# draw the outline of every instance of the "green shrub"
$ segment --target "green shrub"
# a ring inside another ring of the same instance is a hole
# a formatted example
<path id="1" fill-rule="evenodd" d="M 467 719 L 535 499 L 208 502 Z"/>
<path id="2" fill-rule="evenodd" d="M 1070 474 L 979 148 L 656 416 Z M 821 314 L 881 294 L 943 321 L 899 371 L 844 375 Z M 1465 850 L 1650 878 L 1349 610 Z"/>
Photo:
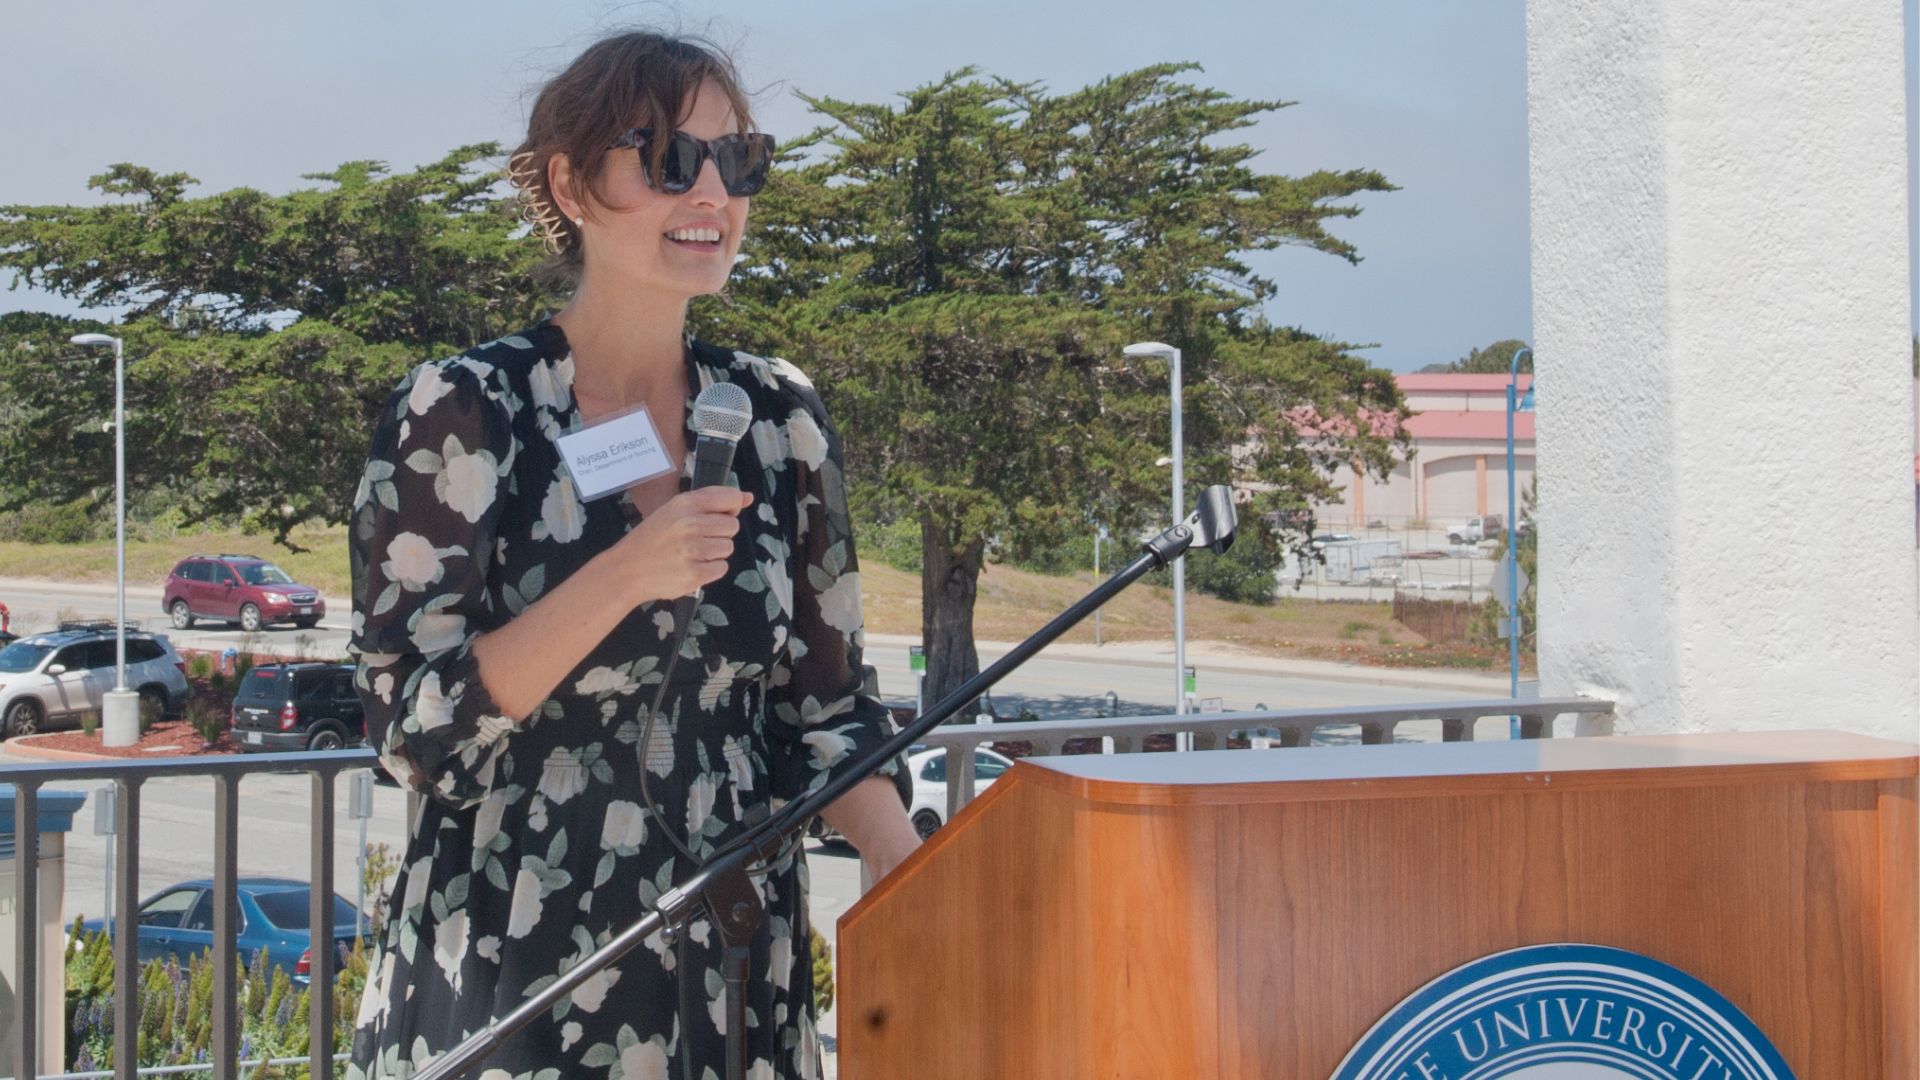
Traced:
<path id="1" fill-rule="evenodd" d="M 218 677 L 215 659 L 210 653 L 202 652 L 193 655 L 187 661 L 187 669 L 186 673 L 189 679 L 195 681 L 208 681 Z"/>
<path id="2" fill-rule="evenodd" d="M 39 544 L 64 544 L 83 543 L 100 538 L 100 523 L 95 519 L 91 496 L 83 496 L 66 503 L 56 504 L 27 504 L 14 514 L 0 517 L 0 540 Z M 105 527 L 106 536 L 112 536 L 112 521 L 108 520 Z"/>
<path id="3" fill-rule="evenodd" d="M 237 651 L 232 678 L 232 685 L 239 686 L 255 664 L 255 652 L 259 644 L 258 636 L 251 634 L 244 634 L 236 647 Z"/>
<path id="4" fill-rule="evenodd" d="M 141 1022 L 137 1043 L 138 1067 L 147 1068 L 203 1062 L 210 1049 L 212 1013 L 212 953 L 202 952 L 183 965 L 174 957 L 144 963 L 138 977 Z M 108 934 L 84 931 L 77 919 L 69 934 L 65 958 L 66 991 L 65 1012 L 69 1033 L 66 1069 L 79 1072 L 113 1067 L 112 1009 L 116 978 Z M 269 969 L 263 949 L 249 962 L 236 957 L 242 1060 L 306 1055 L 309 1047 L 307 990 L 295 990 L 285 969 Z M 371 959 L 368 949 L 354 948 L 333 987 L 336 1053 L 350 1045 L 353 1023 Z M 292 1080 L 308 1075 L 303 1066 L 255 1070 L 250 1077 Z"/>
<path id="5" fill-rule="evenodd" d="M 185 716 L 190 726 L 209 747 L 218 743 L 227 726 L 228 715 L 209 700 L 196 696 L 187 705 Z"/>
<path id="6" fill-rule="evenodd" d="M 164 706 L 162 702 L 143 695 L 138 702 L 138 729 L 140 734 L 144 735 L 163 718 Z"/>
<path id="7" fill-rule="evenodd" d="M 812 990 L 815 1015 L 821 1015 L 831 1009 L 835 998 L 834 971 L 832 949 L 822 934 L 817 930 L 810 928 L 810 952 L 812 964 Z"/>
<path id="8" fill-rule="evenodd" d="M 860 560 L 883 563 L 903 571 L 917 573 L 922 569 L 923 542 L 919 523 L 911 519 L 900 519 L 887 522 L 863 522 L 856 527 L 856 542 Z"/>
<path id="9" fill-rule="evenodd" d="M 1022 570 L 1058 576 L 1080 573 L 1091 574 L 1093 567 L 1094 543 L 1093 529 L 1089 528 L 1054 544 L 1038 545 L 1016 545 L 1009 548 L 1000 561 Z M 1116 565 L 1115 546 L 1112 542 L 1101 542 L 1102 571 L 1110 570 Z M 1123 560 L 1132 556 L 1123 552 Z"/>
<path id="10" fill-rule="evenodd" d="M 1203 548 L 1192 549 L 1186 557 L 1185 582 L 1190 590 L 1238 603 L 1269 605 L 1275 602 L 1278 583 L 1275 575 L 1283 564 L 1283 557 L 1276 539 L 1257 530 L 1243 528 L 1226 555 L 1218 556 Z M 1164 587 L 1172 587 L 1171 571 L 1161 570 L 1147 576 L 1147 580 Z"/>

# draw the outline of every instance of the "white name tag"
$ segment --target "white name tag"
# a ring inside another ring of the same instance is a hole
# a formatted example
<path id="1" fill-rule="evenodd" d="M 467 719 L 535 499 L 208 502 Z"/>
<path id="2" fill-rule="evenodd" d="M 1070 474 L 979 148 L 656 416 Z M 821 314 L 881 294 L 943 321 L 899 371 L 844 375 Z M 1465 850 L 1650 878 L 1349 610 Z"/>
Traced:
<path id="1" fill-rule="evenodd" d="M 581 498 L 589 501 L 621 490 L 672 470 L 673 466 L 646 408 L 642 406 L 558 438 L 557 446 Z"/>

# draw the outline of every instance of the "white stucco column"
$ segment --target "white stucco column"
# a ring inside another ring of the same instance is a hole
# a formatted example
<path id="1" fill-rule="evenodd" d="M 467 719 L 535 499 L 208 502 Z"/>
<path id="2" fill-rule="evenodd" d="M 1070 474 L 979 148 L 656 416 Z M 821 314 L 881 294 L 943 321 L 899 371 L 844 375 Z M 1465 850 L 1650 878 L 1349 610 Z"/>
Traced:
<path id="1" fill-rule="evenodd" d="M 1920 720 L 1920 594 L 1917 590 L 1901 0 L 1528 0 L 1528 55 L 1533 297 L 1540 396 L 1536 415 L 1541 528 L 1539 616 L 1543 691 L 1613 696 L 1619 703 L 1617 730 L 1642 732 L 1827 727 L 1913 740 Z"/>

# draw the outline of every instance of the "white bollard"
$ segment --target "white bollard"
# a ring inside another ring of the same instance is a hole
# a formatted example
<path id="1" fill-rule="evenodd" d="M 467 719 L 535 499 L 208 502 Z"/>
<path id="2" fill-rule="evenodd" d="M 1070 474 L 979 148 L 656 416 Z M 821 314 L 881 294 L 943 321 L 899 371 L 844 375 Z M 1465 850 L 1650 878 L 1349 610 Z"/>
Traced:
<path id="1" fill-rule="evenodd" d="M 102 744 L 109 747 L 135 746 L 139 740 L 139 694 L 131 690 L 109 690 L 104 695 L 102 714 Z"/>

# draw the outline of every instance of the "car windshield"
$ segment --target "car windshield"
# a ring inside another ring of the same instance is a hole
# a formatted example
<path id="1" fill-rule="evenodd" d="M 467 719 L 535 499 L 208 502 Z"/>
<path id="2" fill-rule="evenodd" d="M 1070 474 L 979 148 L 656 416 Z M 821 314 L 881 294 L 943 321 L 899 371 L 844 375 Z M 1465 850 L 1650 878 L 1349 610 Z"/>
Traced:
<path id="1" fill-rule="evenodd" d="M 274 564 L 260 563 L 241 566 L 237 568 L 242 577 L 248 584 L 263 585 L 292 584 L 292 579 Z"/>
<path id="2" fill-rule="evenodd" d="M 13 642 L 0 651 L 0 673 L 19 673 L 31 671 L 53 650 L 51 645 L 23 642 Z"/>
<path id="3" fill-rule="evenodd" d="M 310 890 L 306 886 L 279 891 L 258 893 L 254 899 L 266 919 L 281 930 L 309 930 L 309 911 Z M 333 898 L 333 922 L 335 926 L 352 925 L 356 918 L 354 907 L 336 894 Z"/>

